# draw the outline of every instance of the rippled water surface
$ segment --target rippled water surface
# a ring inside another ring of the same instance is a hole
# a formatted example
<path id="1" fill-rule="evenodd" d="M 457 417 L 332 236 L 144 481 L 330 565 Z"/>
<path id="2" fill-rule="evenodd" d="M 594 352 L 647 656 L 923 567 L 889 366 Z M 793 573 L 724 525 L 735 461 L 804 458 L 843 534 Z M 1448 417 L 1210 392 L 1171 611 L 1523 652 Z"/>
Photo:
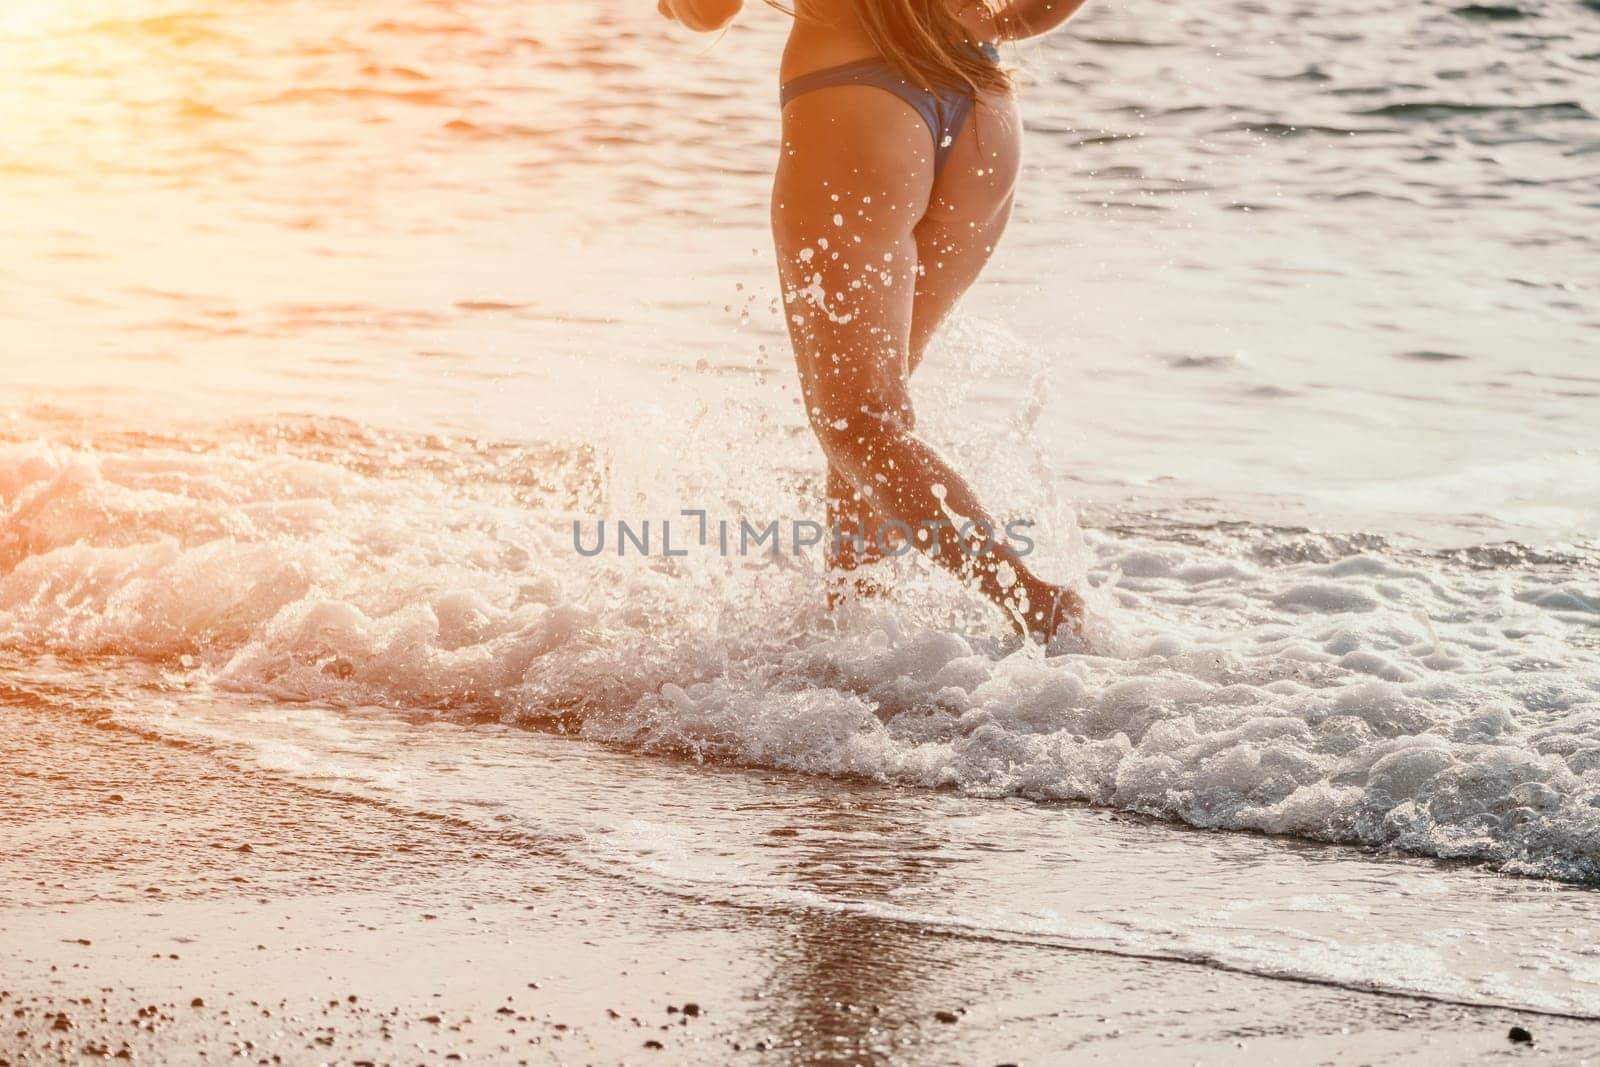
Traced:
<path id="1" fill-rule="evenodd" d="M 1044 568 L 1094 585 L 1096 654 L 1037 658 L 950 581 L 905 562 L 896 598 L 823 613 L 815 557 L 579 558 L 571 520 L 813 516 L 819 461 L 796 404 L 764 227 L 783 16 L 760 7 L 716 41 L 676 35 L 641 4 L 372 1 L 361 5 L 13 0 L 0 15 L 0 515 L 0 644 L 11 715 L 61 705 L 298 779 L 519 834 L 581 866 L 738 906 L 851 909 L 993 937 L 1170 956 L 1279 975 L 1600 1016 L 1591 884 L 1600 879 L 1600 269 L 1600 10 L 1592 4 L 1093 7 L 1059 36 L 1018 47 L 1030 156 L 1012 233 L 917 382 L 923 424 L 1007 513 L 1036 518 Z"/>

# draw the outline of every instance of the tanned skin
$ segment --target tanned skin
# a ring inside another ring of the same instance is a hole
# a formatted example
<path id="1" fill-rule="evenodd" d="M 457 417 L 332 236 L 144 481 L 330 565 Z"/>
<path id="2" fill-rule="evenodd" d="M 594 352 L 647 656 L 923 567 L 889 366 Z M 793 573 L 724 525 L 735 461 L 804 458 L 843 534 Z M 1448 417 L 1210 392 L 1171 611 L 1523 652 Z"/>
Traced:
<path id="1" fill-rule="evenodd" d="M 1004 540 L 975 555 L 972 539 L 964 544 L 956 523 L 974 522 L 996 532 L 1003 529 L 956 470 L 918 434 L 908 384 L 938 328 L 987 263 L 1009 220 L 1020 165 L 1022 124 L 1011 94 L 982 93 L 937 177 L 928 126 L 906 102 L 873 86 L 840 85 L 797 96 L 782 111 L 782 146 L 772 198 L 772 223 L 789 327 L 810 422 L 828 460 L 828 525 L 864 537 L 865 550 L 846 541 L 829 556 L 839 587 L 908 528 L 916 547 L 971 583 L 1005 612 L 1017 630 L 1046 638 L 1082 627 L 1083 601 L 1073 590 L 1043 581 Z M 877 55 L 851 0 L 807 0 L 785 46 L 780 80 Z M 1016 0 L 996 8 L 975 0 L 952 0 L 952 10 L 976 43 L 1021 39 L 1051 30 L 1077 11 L 1084 0 Z M 744 0 L 659 0 L 660 13 L 699 33 L 721 30 L 738 15 Z"/>

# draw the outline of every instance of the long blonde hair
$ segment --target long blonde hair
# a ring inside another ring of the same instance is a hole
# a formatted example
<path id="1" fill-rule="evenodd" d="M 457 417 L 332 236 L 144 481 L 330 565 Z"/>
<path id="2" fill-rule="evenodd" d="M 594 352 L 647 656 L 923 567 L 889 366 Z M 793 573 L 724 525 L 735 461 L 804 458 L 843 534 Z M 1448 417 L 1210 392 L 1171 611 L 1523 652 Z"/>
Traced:
<path id="1" fill-rule="evenodd" d="M 859 21 L 878 53 L 911 83 L 927 88 L 958 89 L 974 92 L 1005 93 L 1011 88 L 1011 80 L 1006 71 L 983 56 L 973 46 L 965 29 L 959 22 L 948 0 L 851 0 Z M 766 2 L 796 17 L 804 17 L 811 0 L 796 0 L 792 10 L 777 0 Z M 965 0 L 963 7 L 989 7 L 988 0 Z"/>

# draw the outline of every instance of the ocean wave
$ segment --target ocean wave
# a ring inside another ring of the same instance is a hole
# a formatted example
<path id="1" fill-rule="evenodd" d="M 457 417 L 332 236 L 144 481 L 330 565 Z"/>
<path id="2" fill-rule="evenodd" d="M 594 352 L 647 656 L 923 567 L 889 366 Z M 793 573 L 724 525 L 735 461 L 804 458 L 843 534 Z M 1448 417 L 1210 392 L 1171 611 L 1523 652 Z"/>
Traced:
<path id="1" fill-rule="evenodd" d="M 1570 100 L 1543 103 L 1521 104 L 1481 104 L 1451 101 L 1433 101 L 1398 103 L 1353 113 L 1365 117 L 1391 117 L 1424 121 L 1446 119 L 1459 116 L 1502 114 L 1522 118 L 1577 119 L 1594 119 L 1593 115 L 1579 102 Z"/>
<path id="2" fill-rule="evenodd" d="M 1451 8 L 1451 13 L 1464 18 L 1488 21 L 1511 21 L 1534 17 L 1535 13 L 1515 5 L 1491 4 L 1469 4 Z"/>
<path id="3" fill-rule="evenodd" d="M 577 732 L 590 739 L 695 758 L 955 789 L 974 796 L 1080 800 L 1216 828 L 1397 848 L 1558 879 L 1600 880 L 1600 653 L 1574 638 L 1600 628 L 1600 596 L 1591 574 L 1509 558 L 1491 570 L 1353 537 L 1338 551 L 1271 551 L 1317 538 L 1234 527 L 1174 540 L 1136 527 L 1088 532 L 1083 548 L 1100 620 L 1096 653 L 1048 659 L 1008 638 L 952 583 L 909 560 L 900 564 L 906 597 L 822 612 L 813 560 L 577 558 L 570 549 L 571 511 L 526 506 L 508 483 L 477 483 L 439 458 L 366 474 L 326 460 L 243 450 L 109 452 L 21 442 L 0 448 L 0 643 L 15 652 L 134 657 L 166 669 L 176 684 L 295 703 L 386 706 Z"/>

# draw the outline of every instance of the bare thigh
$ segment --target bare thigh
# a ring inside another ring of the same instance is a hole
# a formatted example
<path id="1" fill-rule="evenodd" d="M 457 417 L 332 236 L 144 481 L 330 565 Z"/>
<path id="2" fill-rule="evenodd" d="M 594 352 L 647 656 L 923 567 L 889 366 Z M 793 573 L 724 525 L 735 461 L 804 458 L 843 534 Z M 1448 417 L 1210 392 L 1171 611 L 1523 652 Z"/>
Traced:
<path id="1" fill-rule="evenodd" d="M 871 86 L 846 85 L 827 88 L 798 97 L 784 108 L 782 148 L 774 184 L 772 218 L 786 317 L 812 423 L 822 435 L 832 422 L 870 410 L 880 416 L 910 411 L 906 386 L 918 257 L 915 230 L 926 214 L 934 186 L 932 137 L 916 113 L 898 97 Z"/>
<path id="2" fill-rule="evenodd" d="M 932 190 L 928 208 L 915 230 L 919 270 L 916 288 L 908 370 L 914 371 L 933 335 L 988 262 L 1008 223 L 1021 161 L 1021 120 L 1016 103 L 1011 97 L 983 97 L 970 116 Z"/>

